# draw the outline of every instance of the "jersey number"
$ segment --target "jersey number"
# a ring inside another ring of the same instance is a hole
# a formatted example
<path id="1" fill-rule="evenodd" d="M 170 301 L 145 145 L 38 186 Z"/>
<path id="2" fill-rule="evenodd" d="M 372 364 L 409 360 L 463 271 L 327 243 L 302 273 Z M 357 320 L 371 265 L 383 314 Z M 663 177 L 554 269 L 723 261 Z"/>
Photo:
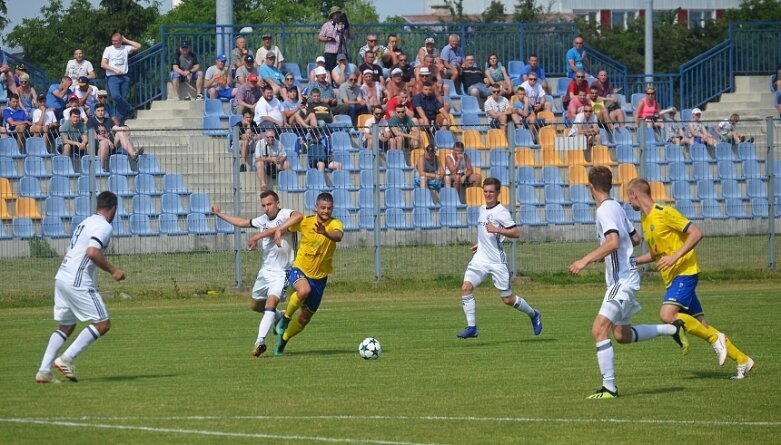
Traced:
<path id="1" fill-rule="evenodd" d="M 81 223 L 76 229 L 73 234 L 69 248 L 70 249 L 72 249 L 75 245 L 78 239 L 84 228 L 84 227 Z"/>

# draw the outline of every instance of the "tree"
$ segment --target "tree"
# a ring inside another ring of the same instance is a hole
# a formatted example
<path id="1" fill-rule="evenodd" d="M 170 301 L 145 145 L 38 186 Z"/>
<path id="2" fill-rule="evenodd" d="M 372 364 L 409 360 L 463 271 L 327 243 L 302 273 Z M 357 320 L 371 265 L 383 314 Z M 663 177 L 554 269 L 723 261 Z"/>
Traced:
<path id="1" fill-rule="evenodd" d="M 448 8 L 451 14 L 452 20 L 455 23 L 463 23 L 468 22 L 468 19 L 464 13 L 463 9 L 463 0 L 445 0 L 445 4 Z"/>
<path id="2" fill-rule="evenodd" d="M 0 30 L 4 29 L 8 24 L 8 20 L 7 13 L 8 15 L 7 7 L 5 1 L 6 0 L 0 0 Z"/>
<path id="3" fill-rule="evenodd" d="M 503 3 L 497 0 L 492 0 L 489 6 L 481 15 L 484 23 L 493 23 L 502 22 L 502 23 L 506 21 L 504 5 Z"/>
<path id="4" fill-rule="evenodd" d="M 540 17 L 543 11 L 542 6 L 537 6 L 535 0 L 519 0 L 516 4 L 512 19 L 513 22 L 532 23 L 541 22 Z"/>
<path id="5" fill-rule="evenodd" d="M 781 3 L 776 0 L 743 0 L 739 8 L 726 11 L 725 16 L 727 22 L 738 21 L 756 21 L 758 20 L 770 22 L 776 22 L 781 21 Z"/>

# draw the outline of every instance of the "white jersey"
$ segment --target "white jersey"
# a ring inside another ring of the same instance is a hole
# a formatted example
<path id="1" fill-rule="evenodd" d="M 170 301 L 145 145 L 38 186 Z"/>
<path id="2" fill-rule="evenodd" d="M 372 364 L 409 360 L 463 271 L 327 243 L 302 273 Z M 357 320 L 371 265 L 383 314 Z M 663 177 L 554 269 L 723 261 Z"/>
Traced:
<path id="1" fill-rule="evenodd" d="M 67 252 L 55 277 L 56 280 L 61 280 L 70 284 L 76 288 L 94 288 L 96 281 L 95 276 L 97 267 L 87 255 L 88 248 L 94 247 L 105 251 L 110 241 L 113 226 L 101 214 L 95 214 L 85 219 L 78 225 L 73 234 Z"/>
<path id="2" fill-rule="evenodd" d="M 273 237 L 269 237 L 263 238 L 261 244 L 263 255 L 263 262 L 261 270 L 278 271 L 288 271 L 293 264 L 295 243 L 294 233 L 288 231 L 282 237 L 282 243 L 281 247 L 277 247 Z M 251 226 L 263 231 L 271 228 L 278 227 L 288 220 L 291 216 L 293 210 L 285 208 L 281 208 L 275 218 L 270 220 L 268 216 L 264 214 L 251 220 Z"/>
<path id="3" fill-rule="evenodd" d="M 600 245 L 604 244 L 607 235 L 611 233 L 617 233 L 619 237 L 619 246 L 616 250 L 604 258 L 606 283 L 609 288 L 618 281 L 629 280 L 635 280 L 639 283 L 636 261 L 633 255 L 634 248 L 631 237 L 636 231 L 620 204 L 614 200 L 608 199 L 599 206 L 596 212 L 596 229 L 600 241 Z"/>
<path id="4" fill-rule="evenodd" d="M 506 256 L 501 245 L 505 238 L 502 235 L 488 232 L 485 225 L 490 222 L 492 225 L 505 228 L 514 228 L 517 224 L 512 218 L 509 212 L 501 203 L 497 203 L 495 206 L 489 209 L 484 205 L 480 207 L 478 222 L 478 227 L 477 250 L 473 257 L 473 261 L 488 263 L 499 263 L 506 264 Z"/>

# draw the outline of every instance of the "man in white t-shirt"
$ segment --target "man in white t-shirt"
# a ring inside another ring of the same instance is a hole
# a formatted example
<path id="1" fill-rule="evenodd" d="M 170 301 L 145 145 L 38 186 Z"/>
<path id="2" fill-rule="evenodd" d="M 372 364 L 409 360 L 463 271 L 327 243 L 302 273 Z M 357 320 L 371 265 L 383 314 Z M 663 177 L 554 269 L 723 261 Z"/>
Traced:
<path id="1" fill-rule="evenodd" d="M 379 126 L 378 130 L 380 149 L 385 150 L 389 149 L 389 140 L 392 134 L 389 128 L 388 122 L 384 117 L 384 112 L 381 106 L 378 105 L 373 107 L 372 116 L 365 121 L 364 126 L 361 130 L 364 134 L 364 146 L 370 150 L 372 147 L 372 129 L 375 125 Z"/>
<path id="2" fill-rule="evenodd" d="M 631 343 L 650 339 L 660 336 L 672 336 L 680 344 L 678 327 L 668 324 L 631 326 L 631 318 L 642 308 L 636 298 L 640 288 L 640 279 L 635 258 L 633 255 L 634 247 L 641 242 L 641 238 L 628 218 L 621 204 L 611 198 L 612 178 L 611 170 L 603 165 L 590 169 L 588 176 L 588 187 L 597 206 L 596 217 L 596 230 L 601 245 L 570 265 L 569 271 L 574 277 L 590 263 L 604 262 L 607 288 L 601 308 L 593 323 L 592 332 L 596 345 L 598 363 L 603 380 L 602 387 L 587 398 L 592 399 L 606 399 L 618 397 L 618 391 L 615 384 L 614 353 L 609 335 L 611 331 L 618 343 Z"/>
<path id="3" fill-rule="evenodd" d="M 111 223 L 117 211 L 117 197 L 113 192 L 105 191 L 98 195 L 97 200 L 96 213 L 82 221 L 75 229 L 65 256 L 55 277 L 54 306 L 54 318 L 59 324 L 58 329 L 51 335 L 36 377 L 37 383 L 49 383 L 57 381 L 50 372 L 53 364 L 69 381 L 77 382 L 73 360 L 95 341 L 108 332 L 111 326 L 107 309 L 97 289 L 96 271 L 98 267 L 111 274 L 112 278 L 118 281 L 124 280 L 125 273 L 111 264 L 103 254 L 111 239 L 112 227 Z M 74 330 L 78 321 L 91 322 L 80 333 L 71 345 L 56 359 L 60 349 Z"/>
<path id="4" fill-rule="evenodd" d="M 256 174 L 258 178 L 261 190 L 268 190 L 267 177 L 276 178 L 279 171 L 285 170 L 289 170 L 291 167 L 286 154 L 285 148 L 276 137 L 276 132 L 269 128 L 264 131 L 264 137 L 256 143 L 254 154 L 256 169 Z"/>
<path id="5" fill-rule="evenodd" d="M 545 90 L 539 83 L 539 79 L 536 74 L 531 74 L 527 75 L 527 79 L 521 85 L 524 89 L 533 106 L 534 113 L 545 110 L 550 111 L 552 110 L 552 104 L 548 102 L 545 96 L 546 94 Z"/>
<path id="6" fill-rule="evenodd" d="M 483 190 L 486 203 L 479 209 L 477 243 L 470 248 L 474 255 L 466 270 L 461 290 L 462 295 L 461 300 L 467 323 L 466 329 L 456 335 L 459 339 L 478 338 L 476 319 L 476 305 L 473 290 L 490 276 L 504 303 L 528 315 L 532 324 L 534 335 L 540 335 L 543 327 L 540 312 L 534 309 L 521 297 L 513 294 L 511 286 L 511 277 L 502 243 L 505 238 L 519 238 L 520 230 L 507 209 L 499 201 L 501 183 L 498 179 L 490 177 L 483 182 Z"/>
<path id="7" fill-rule="evenodd" d="M 34 136 L 41 137 L 47 140 L 48 143 L 53 143 L 56 131 L 59 126 L 59 123 L 53 110 L 46 107 L 46 94 L 39 94 L 37 98 L 38 107 L 32 112 L 32 123 L 30 131 Z"/>
<path id="8" fill-rule="evenodd" d="M 222 213 L 218 206 L 212 204 L 212 210 L 218 217 L 235 226 L 243 228 L 255 228 L 261 230 L 250 239 L 249 249 L 254 251 L 258 241 L 262 240 L 260 246 L 262 250 L 262 266 L 259 271 L 251 295 L 251 310 L 263 313 L 258 330 L 258 335 L 252 350 L 253 357 L 260 357 L 267 349 L 265 340 L 276 320 L 283 314 L 277 311 L 277 305 L 286 299 L 287 274 L 294 260 L 294 245 L 293 234 L 286 229 L 297 224 L 304 218 L 300 212 L 280 207 L 278 194 L 268 190 L 261 193 L 260 202 L 264 214 L 251 220 Z"/>
<path id="9" fill-rule="evenodd" d="M 254 120 L 257 125 L 262 128 L 268 128 L 275 129 L 284 125 L 284 118 L 282 112 L 281 102 L 274 96 L 273 88 L 269 85 L 263 86 L 263 97 L 256 103 L 254 108 L 255 112 L 254 116 Z"/>
<path id="10" fill-rule="evenodd" d="M 495 83 L 490 86 L 491 94 L 485 102 L 484 105 L 484 110 L 491 120 L 489 125 L 493 128 L 505 128 L 509 117 L 512 114 L 513 108 L 507 98 L 501 95 L 501 86 Z"/>
<path id="11" fill-rule="evenodd" d="M 585 105 L 582 112 L 581 112 L 576 115 L 568 135 L 569 137 L 580 136 L 585 136 L 587 141 L 587 145 L 589 148 L 600 144 L 601 139 L 598 125 L 598 121 L 596 117 L 593 113 L 593 109 L 592 105 Z"/>
<path id="12" fill-rule="evenodd" d="M 76 84 L 79 78 L 83 76 L 87 77 L 89 79 L 95 79 L 95 72 L 92 63 L 84 58 L 84 53 L 82 49 L 75 49 L 73 56 L 74 58 L 68 61 L 65 71 L 65 75 L 71 78 L 74 84 Z"/>
<path id="13" fill-rule="evenodd" d="M 76 95 L 79 101 L 79 106 L 83 109 L 92 110 L 97 102 L 98 89 L 95 85 L 90 85 L 90 79 L 85 76 L 81 76 L 76 84 L 71 87 L 71 92 Z"/>
<path id="14" fill-rule="evenodd" d="M 130 53 L 137 51 L 141 48 L 141 44 L 126 38 L 120 33 L 114 33 L 111 39 L 112 45 L 105 48 L 102 57 L 101 68 L 105 70 L 106 78 L 106 88 L 110 94 L 115 104 L 116 109 L 122 122 L 132 114 L 134 110 L 131 104 L 127 101 L 130 85 L 130 79 L 128 75 L 128 61 Z"/>

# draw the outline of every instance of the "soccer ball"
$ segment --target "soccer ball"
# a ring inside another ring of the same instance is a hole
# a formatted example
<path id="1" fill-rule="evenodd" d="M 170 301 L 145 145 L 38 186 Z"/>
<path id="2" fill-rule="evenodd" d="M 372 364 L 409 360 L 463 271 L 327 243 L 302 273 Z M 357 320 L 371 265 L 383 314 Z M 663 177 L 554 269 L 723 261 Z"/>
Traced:
<path id="1" fill-rule="evenodd" d="M 367 360 L 372 359 L 378 359 L 381 353 L 381 346 L 378 340 L 372 337 L 368 337 L 361 342 L 358 349 L 359 354 L 362 358 Z"/>

